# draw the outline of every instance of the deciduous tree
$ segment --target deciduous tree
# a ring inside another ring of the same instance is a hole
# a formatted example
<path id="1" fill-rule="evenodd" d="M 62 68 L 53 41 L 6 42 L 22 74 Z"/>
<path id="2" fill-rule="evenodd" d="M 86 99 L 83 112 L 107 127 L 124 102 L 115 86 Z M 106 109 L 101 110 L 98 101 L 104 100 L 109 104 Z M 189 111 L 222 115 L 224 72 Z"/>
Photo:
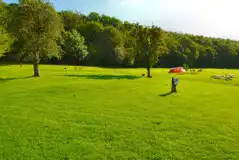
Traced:
<path id="1" fill-rule="evenodd" d="M 80 62 L 88 55 L 87 46 L 85 44 L 84 36 L 83 38 L 80 33 L 79 34 L 76 30 L 72 30 L 65 33 L 63 37 L 63 44 L 62 48 L 65 56 L 69 55 L 74 57 L 76 62 L 76 65 L 80 65 Z"/>
<path id="2" fill-rule="evenodd" d="M 142 59 L 145 67 L 147 68 L 147 74 L 149 78 L 151 77 L 151 73 L 150 70 L 152 66 L 156 64 L 159 60 L 159 58 L 160 54 L 168 52 L 167 51 L 166 45 L 164 41 L 165 34 L 163 30 L 157 27 L 153 26 L 151 27 L 146 27 L 142 28 L 140 27 L 137 32 L 136 44 L 136 48 L 135 48 Z"/>
<path id="3" fill-rule="evenodd" d="M 33 63 L 34 71 L 34 76 L 40 76 L 39 72 L 38 65 L 42 57 L 50 57 L 54 56 L 56 57 L 60 57 L 60 48 L 56 42 L 61 35 L 63 28 L 62 22 L 59 16 L 51 4 L 44 0 L 19 0 L 19 5 L 17 9 L 12 14 L 11 20 L 8 25 L 8 31 L 21 43 L 20 48 L 21 52 L 27 55 L 26 57 Z"/>

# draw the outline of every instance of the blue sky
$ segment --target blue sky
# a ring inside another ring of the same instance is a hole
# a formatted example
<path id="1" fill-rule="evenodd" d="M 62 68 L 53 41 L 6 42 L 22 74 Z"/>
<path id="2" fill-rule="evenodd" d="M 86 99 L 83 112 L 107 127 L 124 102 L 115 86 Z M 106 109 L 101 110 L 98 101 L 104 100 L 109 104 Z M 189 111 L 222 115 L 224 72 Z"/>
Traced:
<path id="1" fill-rule="evenodd" d="M 238 8 L 239 4 L 239 0 L 51 0 L 57 10 L 73 10 L 81 12 L 87 14 L 92 11 L 94 11 L 111 16 L 114 16 L 122 20 L 127 20 L 133 22 L 139 22 L 142 24 L 151 25 L 152 23 L 159 26 L 164 29 L 170 31 L 174 31 L 209 36 L 227 38 L 235 39 L 239 40 L 239 10 Z M 6 2 L 15 2 L 18 0 L 3 0 Z"/>

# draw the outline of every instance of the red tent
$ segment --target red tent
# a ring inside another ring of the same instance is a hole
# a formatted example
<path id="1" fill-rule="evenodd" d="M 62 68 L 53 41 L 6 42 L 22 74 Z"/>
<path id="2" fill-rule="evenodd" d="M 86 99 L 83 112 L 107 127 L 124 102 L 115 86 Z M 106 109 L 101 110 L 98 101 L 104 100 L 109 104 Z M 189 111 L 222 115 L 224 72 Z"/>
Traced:
<path id="1" fill-rule="evenodd" d="M 177 67 L 175 68 L 171 68 L 169 72 L 170 73 L 185 73 L 187 71 L 182 67 Z"/>

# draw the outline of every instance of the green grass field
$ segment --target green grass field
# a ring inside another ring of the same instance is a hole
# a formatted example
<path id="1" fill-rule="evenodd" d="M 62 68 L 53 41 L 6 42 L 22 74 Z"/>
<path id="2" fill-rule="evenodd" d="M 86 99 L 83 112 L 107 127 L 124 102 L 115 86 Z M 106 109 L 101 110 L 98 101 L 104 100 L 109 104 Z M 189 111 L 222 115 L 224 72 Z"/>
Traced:
<path id="1" fill-rule="evenodd" d="M 223 160 L 239 159 L 239 77 L 231 81 L 214 80 L 209 77 L 213 75 L 230 73 L 239 76 L 239 70 L 219 70 L 207 69 L 202 73 L 194 74 L 176 75 L 179 79 L 179 94 L 164 95 L 169 92 L 172 75 L 168 74 L 168 69 L 152 69 L 153 79 L 141 78 L 146 69 L 109 69 L 82 67 L 77 72 L 73 67 L 69 67 L 67 74 L 63 66 L 40 66 L 41 78 L 31 78 L 32 72 L 32 66 L 0 66 L 0 159 L 5 160 L 47 159 L 51 160 L 114 159 L 118 160 L 123 159 L 141 159 L 154 160 L 167 159 L 171 160 L 178 159 L 186 160 L 191 159 L 206 159 L 210 160 L 214 159 Z"/>

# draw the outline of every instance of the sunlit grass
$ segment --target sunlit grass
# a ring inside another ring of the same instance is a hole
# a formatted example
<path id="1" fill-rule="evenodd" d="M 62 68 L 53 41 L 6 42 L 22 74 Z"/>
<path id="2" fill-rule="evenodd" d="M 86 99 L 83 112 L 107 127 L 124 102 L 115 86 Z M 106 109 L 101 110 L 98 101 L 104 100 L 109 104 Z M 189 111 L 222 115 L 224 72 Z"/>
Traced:
<path id="1" fill-rule="evenodd" d="M 193 74 L 175 75 L 179 80 L 179 93 L 166 96 L 162 96 L 169 92 L 172 75 L 168 74 L 168 69 L 152 69 L 153 79 L 148 79 L 140 76 L 145 73 L 145 69 L 108 69 L 89 67 L 81 67 L 76 71 L 73 66 L 65 70 L 63 66 L 40 66 L 41 78 L 32 78 L 32 66 L 0 66 L 0 155 L 0 159 L 47 159 L 51 160 L 58 159 L 151 159 L 239 159 L 239 109 L 238 105 L 239 85 L 239 77 L 229 81 L 211 79 L 211 75 L 230 74 L 239 75 L 239 70 L 224 70 L 206 69 L 203 73 Z"/>

